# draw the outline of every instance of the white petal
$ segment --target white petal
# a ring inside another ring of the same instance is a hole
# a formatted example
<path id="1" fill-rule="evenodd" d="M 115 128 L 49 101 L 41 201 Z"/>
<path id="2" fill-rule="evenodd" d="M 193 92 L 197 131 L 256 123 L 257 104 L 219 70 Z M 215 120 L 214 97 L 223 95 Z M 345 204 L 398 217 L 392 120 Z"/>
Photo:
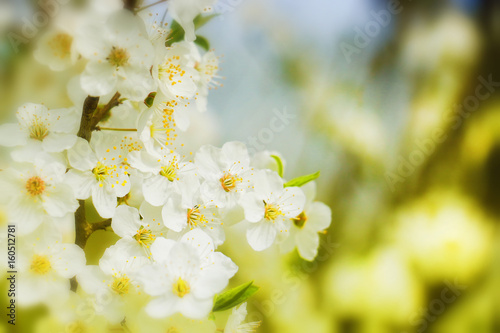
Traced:
<path id="1" fill-rule="evenodd" d="M 145 309 L 148 315 L 154 318 L 164 318 L 173 314 L 177 312 L 177 308 L 178 298 L 172 297 L 161 297 L 151 300 L 147 305 Z"/>
<path id="2" fill-rule="evenodd" d="M 72 213 L 76 211 L 78 207 L 78 203 L 75 197 L 72 189 L 68 186 L 64 184 L 59 184 L 54 188 L 48 189 L 46 195 L 43 196 L 43 206 L 46 212 L 50 215 L 56 217 L 62 217 L 69 213 Z"/>
<path id="3" fill-rule="evenodd" d="M 142 189 L 146 201 L 155 206 L 160 206 L 166 204 L 168 197 L 172 194 L 173 184 L 167 178 L 160 175 L 156 175 L 144 180 Z"/>
<path id="4" fill-rule="evenodd" d="M 151 252 L 154 259 L 156 261 L 160 263 L 167 263 L 170 259 L 169 255 L 172 248 L 176 243 L 176 242 L 170 239 L 166 239 L 162 237 L 158 237 L 155 241 L 151 247 Z"/>
<path id="5" fill-rule="evenodd" d="M 82 171 L 92 170 L 97 164 L 97 159 L 94 152 L 91 148 L 89 144 L 86 140 L 78 137 L 76 142 L 72 148 L 68 150 L 67 154 L 69 162 L 72 167 Z"/>
<path id="6" fill-rule="evenodd" d="M 198 299 L 191 297 L 188 293 L 180 302 L 179 312 L 186 317 L 192 319 L 197 319 L 201 320 L 207 317 L 211 310 L 213 305 L 213 298 L 203 299 Z"/>
<path id="7" fill-rule="evenodd" d="M 270 247 L 273 243 L 276 237 L 277 231 L 272 222 L 268 221 L 264 221 L 259 223 L 253 224 L 249 227 L 246 234 L 248 242 L 252 248 L 256 251 L 261 251 L 266 249 Z"/>
<path id="8" fill-rule="evenodd" d="M 94 175 L 90 171 L 84 172 L 79 171 L 75 170 L 69 170 L 67 174 L 66 174 L 64 178 L 64 182 L 70 186 L 73 190 L 77 199 L 84 200 L 90 197 L 92 193 L 92 187 L 97 183 Z"/>
<path id="9" fill-rule="evenodd" d="M 281 212 L 283 213 L 285 217 L 289 218 L 293 218 L 300 214 L 304 209 L 306 199 L 304 194 L 302 190 L 298 187 L 286 187 L 282 192 L 277 203 L 280 207 Z"/>
<path id="10" fill-rule="evenodd" d="M 135 235 L 140 227 L 141 226 L 139 213 L 137 209 L 126 205 L 121 205 L 116 208 L 114 217 L 113 217 L 111 226 L 113 230 L 118 236 L 123 237 L 131 237 Z"/>
<path id="11" fill-rule="evenodd" d="M 112 218 L 115 212 L 115 209 L 117 205 L 117 198 L 115 193 L 110 187 L 106 186 L 101 187 L 99 186 L 94 186 L 92 189 L 92 200 L 95 207 L 100 216 L 104 218 Z"/>
<path id="12" fill-rule="evenodd" d="M 43 149 L 47 152 L 61 152 L 72 147 L 77 140 L 77 136 L 72 134 L 56 133 L 49 133 L 47 137 L 43 139 L 42 145 Z"/>
<path id="13" fill-rule="evenodd" d="M 26 132 L 22 130 L 21 126 L 18 124 L 4 124 L 0 126 L 0 145 L 8 147 L 12 147 L 26 144 L 28 136 Z"/>
<path id="14" fill-rule="evenodd" d="M 89 62 L 86 67 L 85 71 L 81 75 L 80 82 L 83 90 L 88 94 L 92 96 L 102 96 L 112 92 L 115 89 L 117 81 L 117 75 L 115 70 L 109 63 Z"/>
<path id="15" fill-rule="evenodd" d="M 221 172 L 220 167 L 217 162 L 220 157 L 220 149 L 217 148 L 210 145 L 206 145 L 201 147 L 198 151 L 195 156 L 195 163 L 200 173 L 204 178 L 209 179 L 218 176 Z"/>
<path id="16" fill-rule="evenodd" d="M 250 192 L 252 193 L 247 193 L 242 196 L 239 202 L 240 206 L 244 209 L 245 219 L 250 222 L 257 222 L 261 221 L 264 217 L 265 211 L 265 207 L 264 203 L 260 197 L 256 193 Z"/>
<path id="17" fill-rule="evenodd" d="M 85 266 L 86 260 L 85 255 L 82 249 L 78 246 L 74 244 L 55 244 L 54 247 L 56 252 L 51 259 L 51 263 L 53 267 L 62 277 L 67 278 L 71 278 L 82 271 Z"/>
<path id="18" fill-rule="evenodd" d="M 249 166 L 250 160 L 247 148 L 245 144 L 240 142 L 234 142 L 228 142 L 223 145 L 222 150 L 222 155 L 224 156 L 224 160 L 232 163 L 235 162 L 239 163 L 242 166 Z"/>
<path id="19" fill-rule="evenodd" d="M 154 90 L 154 82 L 147 68 L 142 69 L 136 68 L 128 68 L 125 73 L 126 77 L 118 77 L 116 83 L 117 89 L 124 97 L 133 101 L 143 101 L 147 97 L 149 93 Z"/>
<path id="20" fill-rule="evenodd" d="M 298 251 L 302 258 L 309 261 L 313 261 L 317 254 L 319 245 L 319 236 L 317 232 L 305 231 L 298 233 L 296 238 Z"/>
<path id="21" fill-rule="evenodd" d="M 213 241 L 206 233 L 199 229 L 195 229 L 190 231 L 183 236 L 180 241 L 190 245 L 195 248 L 198 253 L 200 258 L 207 258 L 211 257 L 214 250 L 214 246 Z"/>
<path id="22" fill-rule="evenodd" d="M 42 148 L 42 142 L 35 140 L 29 139 L 27 143 L 23 146 L 17 148 L 11 152 L 11 156 L 14 161 L 21 162 L 28 162 L 33 163 L 41 154 L 45 154 Z"/>
<path id="23" fill-rule="evenodd" d="M 158 161 L 159 157 L 151 154 L 144 150 L 139 151 L 133 151 L 129 153 L 127 157 L 130 165 L 134 168 L 146 173 L 151 173 L 158 174 L 161 169 Z"/>
<path id="24" fill-rule="evenodd" d="M 179 200 L 176 196 L 175 198 L 170 198 L 167 202 L 163 208 L 162 213 L 163 220 L 166 227 L 176 232 L 182 231 L 187 225 L 187 210 L 182 207 Z"/>
<path id="25" fill-rule="evenodd" d="M 325 204 L 321 202 L 312 202 L 307 208 L 307 212 L 306 212 L 308 219 L 307 223 L 305 224 L 304 228 L 317 232 L 326 229 L 330 226 L 332 218 L 332 213 L 330 208 Z"/>

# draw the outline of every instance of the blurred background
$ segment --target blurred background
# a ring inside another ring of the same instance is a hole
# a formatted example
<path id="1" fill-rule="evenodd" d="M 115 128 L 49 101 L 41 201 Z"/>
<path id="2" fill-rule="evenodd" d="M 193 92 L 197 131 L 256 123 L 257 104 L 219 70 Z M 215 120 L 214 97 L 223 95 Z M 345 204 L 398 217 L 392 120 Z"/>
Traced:
<path id="1" fill-rule="evenodd" d="M 312 263 L 301 260 L 295 252 L 283 257 L 276 246 L 262 253 L 253 252 L 235 227 L 222 250 L 241 267 L 232 284 L 253 280 L 262 288 L 249 302 L 249 321 L 263 320 L 258 332 L 348 332 L 410 333 L 415 332 L 500 332 L 500 2 L 496 0 L 389 1 L 377 0 L 305 0 L 219 0 L 214 9 L 219 15 L 199 31 L 222 57 L 222 86 L 209 95 L 209 112 L 193 123 L 192 131 L 200 137 L 198 142 L 219 145 L 226 141 L 238 140 L 247 143 L 254 152 L 266 150 L 279 151 L 286 161 L 285 177 L 289 179 L 320 170 L 317 198 L 333 208 L 332 226 L 322 238 L 319 256 Z M 17 107 L 28 101 L 61 108 L 71 106 L 65 84 L 83 68 L 54 73 L 36 62 L 32 54 L 37 37 L 13 51 L 7 34 L 20 28 L 20 20 L 39 10 L 37 1 L 1 1 L 0 6 L 0 121 L 11 120 Z M 104 232 L 94 233 L 87 246 L 101 249 L 88 254 L 90 263 L 97 263 L 99 252 L 117 240 Z M 37 317 L 32 310 L 19 313 L 22 332 L 35 330 Z M 153 7 L 160 13 L 166 11 L 165 3 Z M 8 162 L 2 157 L 1 168 Z"/>

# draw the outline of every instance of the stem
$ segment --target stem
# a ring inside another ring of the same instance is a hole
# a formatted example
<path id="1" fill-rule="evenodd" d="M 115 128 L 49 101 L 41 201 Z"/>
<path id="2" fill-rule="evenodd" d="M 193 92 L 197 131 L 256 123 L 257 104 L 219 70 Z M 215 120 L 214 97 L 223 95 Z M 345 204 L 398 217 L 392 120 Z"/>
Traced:
<path id="1" fill-rule="evenodd" d="M 138 130 L 136 129 L 117 128 L 112 128 L 96 126 L 95 130 L 100 131 L 100 130 L 117 131 L 123 131 L 128 132 L 130 131 L 135 132 Z"/>
<path id="2" fill-rule="evenodd" d="M 105 230 L 109 227 L 111 226 L 112 219 L 108 219 L 103 221 L 90 224 L 90 225 L 91 232 L 94 232 L 98 230 Z"/>
<path id="3" fill-rule="evenodd" d="M 94 112 L 98 105 L 99 97 L 88 96 L 84 102 L 81 120 L 80 127 L 77 135 L 82 138 L 90 142 L 91 135 L 92 129 L 92 121 Z"/>
<path id="4" fill-rule="evenodd" d="M 121 104 L 120 96 L 121 96 L 119 92 L 117 92 L 105 106 L 100 109 L 98 109 L 92 117 L 90 127 L 91 131 L 92 131 L 96 130 L 97 124 L 105 117 L 106 117 L 112 108 Z"/>
<path id="5" fill-rule="evenodd" d="M 125 9 L 129 10 L 133 12 L 135 8 L 137 5 L 137 0 L 124 0 L 124 9 Z"/>
<path id="6" fill-rule="evenodd" d="M 138 9 L 136 9 L 136 13 L 137 13 L 143 10 L 151 7 L 161 3 L 164 2 L 168 1 L 166 0 L 162 0 L 158 1 L 154 3 L 147 5 Z"/>

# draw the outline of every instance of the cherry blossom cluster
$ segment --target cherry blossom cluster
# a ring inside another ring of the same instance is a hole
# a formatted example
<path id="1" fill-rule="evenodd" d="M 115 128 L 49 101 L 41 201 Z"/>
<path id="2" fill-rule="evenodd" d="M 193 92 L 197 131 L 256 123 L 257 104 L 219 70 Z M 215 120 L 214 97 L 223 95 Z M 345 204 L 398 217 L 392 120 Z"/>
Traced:
<path id="1" fill-rule="evenodd" d="M 9 148 L 12 161 L 9 168 L 0 172 L 1 195 L 9 222 L 17 224 L 20 238 L 19 271 L 19 301 L 21 305 L 47 304 L 59 321 L 71 328 L 121 324 L 134 332 L 173 331 L 181 327 L 190 332 L 216 332 L 212 314 L 219 309 L 234 309 L 223 332 L 252 332 L 258 327 L 258 322 L 244 323 L 246 315 L 246 300 L 232 295 L 251 294 L 257 289 L 251 283 L 225 292 L 228 282 L 238 271 L 237 265 L 217 248 L 227 240 L 226 231 L 237 224 L 243 226 L 249 246 L 256 251 L 263 251 L 277 243 L 285 253 L 297 248 L 302 259 L 313 261 L 317 254 L 320 234 L 331 225 L 331 211 L 325 204 L 315 201 L 315 175 L 303 176 L 287 182 L 283 178 L 283 160 L 276 153 L 264 152 L 250 156 L 245 145 L 239 142 L 227 142 L 221 148 L 205 144 L 193 153 L 185 151 L 179 137 L 188 130 L 193 112 L 207 111 L 207 97 L 211 88 L 219 86 L 219 60 L 214 51 L 202 48 L 196 33 L 196 20 L 210 10 L 213 0 L 168 0 L 168 13 L 173 20 L 168 24 L 161 22 L 160 16 L 144 10 L 125 9 L 120 1 L 103 2 L 95 0 L 84 12 L 61 14 L 66 20 L 54 24 L 39 41 L 34 54 L 37 60 L 55 71 L 82 69 L 81 73 L 68 83 L 68 95 L 75 106 L 52 110 L 41 104 L 26 103 L 17 109 L 17 122 L 0 126 L 0 144 Z M 106 249 L 96 265 L 87 264 L 84 250 L 88 237 L 97 229 L 113 231 L 120 239 Z M 86 221 L 86 210 L 95 210 L 103 221 L 92 223 Z"/>

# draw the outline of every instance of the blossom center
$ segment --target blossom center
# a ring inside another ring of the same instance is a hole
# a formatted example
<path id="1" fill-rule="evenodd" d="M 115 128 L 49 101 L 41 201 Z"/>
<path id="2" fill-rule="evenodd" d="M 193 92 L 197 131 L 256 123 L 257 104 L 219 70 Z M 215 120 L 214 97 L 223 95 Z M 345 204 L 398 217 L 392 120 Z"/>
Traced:
<path id="1" fill-rule="evenodd" d="M 166 60 L 164 64 L 158 66 L 158 75 L 160 80 L 166 78 L 170 81 L 172 86 L 178 83 L 181 83 L 182 81 L 175 77 L 178 76 L 182 77 L 187 73 L 182 68 L 180 64 L 174 62 L 179 62 L 180 58 L 179 56 L 174 56 Z"/>
<path id="2" fill-rule="evenodd" d="M 274 221 L 278 216 L 283 215 L 279 208 L 276 205 L 272 204 L 268 204 L 264 202 L 265 204 L 265 213 L 264 215 L 265 219 L 270 220 L 274 222 Z"/>
<path id="3" fill-rule="evenodd" d="M 45 187 L 45 183 L 40 177 L 34 176 L 36 177 L 32 177 L 27 181 L 26 185 L 26 189 L 29 194 L 34 197 L 35 196 L 41 195 L 45 190 L 46 186 Z"/>
<path id="4" fill-rule="evenodd" d="M 178 333 L 180 332 L 177 328 L 173 327 L 171 327 L 167 329 L 166 333 Z"/>
<path id="5" fill-rule="evenodd" d="M 111 51 L 107 58 L 108 62 L 113 66 L 116 67 L 120 67 L 128 64 L 129 59 L 130 57 L 126 49 L 115 47 L 113 46 Z"/>
<path id="6" fill-rule="evenodd" d="M 192 228 L 196 226 L 199 224 L 202 226 L 206 225 L 208 222 L 205 216 L 201 212 L 199 209 L 199 206 L 196 206 L 191 209 L 188 209 L 187 218 L 189 226 Z"/>
<path id="7" fill-rule="evenodd" d="M 154 234 L 152 234 L 151 230 L 147 229 L 142 226 L 141 226 L 136 235 L 134 235 L 134 239 L 142 246 L 149 248 L 150 245 L 155 241 L 156 237 Z"/>
<path id="8" fill-rule="evenodd" d="M 29 129 L 30 138 L 40 141 L 44 141 L 43 140 L 48 134 L 49 130 L 47 126 L 43 122 L 36 118 L 35 117 L 32 124 Z"/>
<path id="9" fill-rule="evenodd" d="M 43 255 L 35 255 L 32 260 L 31 263 L 30 267 L 31 271 L 39 275 L 43 275 L 47 273 L 51 270 L 51 265 L 50 261 L 47 256 Z"/>
<path id="10" fill-rule="evenodd" d="M 220 182 L 222 187 L 225 191 L 225 192 L 229 192 L 234 189 L 236 188 L 237 182 L 241 181 L 241 178 L 239 178 L 236 176 L 229 173 L 224 173 L 224 175 L 220 178 Z"/>
<path id="11" fill-rule="evenodd" d="M 58 57 L 62 59 L 68 56 L 71 52 L 71 48 L 73 40 L 73 37 L 65 33 L 59 33 L 51 39 L 48 43 L 48 44 L 53 51 L 54 56 Z"/>
<path id="12" fill-rule="evenodd" d="M 122 277 L 115 277 L 113 282 L 111 286 L 111 289 L 116 293 L 121 296 L 129 293 L 130 289 L 130 280 L 129 278 L 125 276 L 120 276 Z"/>
<path id="13" fill-rule="evenodd" d="M 171 165 L 165 166 L 164 166 L 161 168 L 160 175 L 167 178 L 171 182 L 175 180 L 177 176 L 177 169 L 175 164 L 173 163 L 169 164 Z"/>
<path id="14" fill-rule="evenodd" d="M 174 294 L 175 294 L 181 298 L 182 298 L 187 294 L 190 292 L 190 287 L 188 283 L 186 281 L 179 277 L 179 278 L 173 285 L 173 290 Z"/>
<path id="15" fill-rule="evenodd" d="M 97 165 L 92 171 L 97 181 L 101 181 L 105 180 L 108 175 L 109 177 L 109 168 L 105 165 L 100 162 L 98 162 Z"/>
<path id="16" fill-rule="evenodd" d="M 296 217 L 292 219 L 295 226 L 301 229 L 304 227 L 307 221 L 307 216 L 303 210 L 297 217 Z"/>

